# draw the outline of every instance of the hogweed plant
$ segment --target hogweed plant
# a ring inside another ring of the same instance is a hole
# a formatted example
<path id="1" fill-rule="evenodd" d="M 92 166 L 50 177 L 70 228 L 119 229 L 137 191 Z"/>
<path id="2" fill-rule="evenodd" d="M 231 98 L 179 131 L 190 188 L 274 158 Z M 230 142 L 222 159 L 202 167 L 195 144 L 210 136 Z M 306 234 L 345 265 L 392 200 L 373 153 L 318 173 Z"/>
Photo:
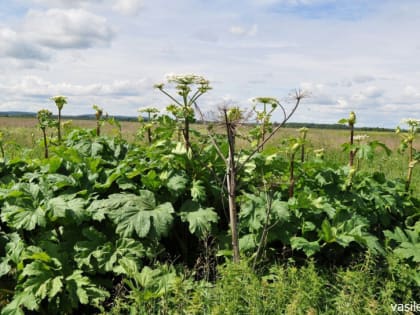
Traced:
<path id="1" fill-rule="evenodd" d="M 143 136 L 143 132 L 145 132 L 149 144 L 151 144 L 153 139 L 152 130 L 155 125 L 156 125 L 159 112 L 160 111 L 156 108 L 152 107 L 143 107 L 138 110 L 138 112 L 142 114 L 138 118 L 139 122 L 142 123 L 142 128 L 139 133 Z M 145 117 L 142 115 L 144 114 L 148 115 Z"/>
<path id="2" fill-rule="evenodd" d="M 355 143 L 356 148 L 355 149 L 355 154 L 357 154 L 359 149 L 366 141 L 369 137 L 368 135 L 364 134 L 360 135 L 355 135 L 353 138 L 353 139 Z M 360 167 L 360 160 L 361 159 L 357 158 L 356 165 L 356 169 L 359 169 Z"/>
<path id="3" fill-rule="evenodd" d="M 58 121 L 57 126 L 58 140 L 60 144 L 62 139 L 61 128 L 61 112 L 65 104 L 67 104 L 67 98 L 63 96 L 59 95 L 61 96 L 56 96 L 49 98 L 54 101 L 57 107 L 58 111 Z"/>
<path id="4" fill-rule="evenodd" d="M 404 119 L 403 122 L 404 124 L 408 125 L 408 130 L 404 133 L 401 132 L 401 128 L 398 126 L 396 130 L 396 133 L 401 135 L 402 138 L 400 147 L 400 151 L 405 152 L 408 148 L 408 167 L 406 179 L 406 183 L 405 185 L 406 191 L 408 191 L 411 183 L 413 171 L 414 166 L 417 164 L 420 159 L 419 155 L 416 151 L 414 147 L 414 142 L 416 134 L 420 129 L 420 120 L 416 119 L 408 118 L 410 119 Z"/>
<path id="5" fill-rule="evenodd" d="M 2 131 L 0 131 L 0 152 L 3 159 L 5 159 L 4 143 L 4 135 Z"/>
<path id="6" fill-rule="evenodd" d="M 305 127 L 303 127 L 299 129 L 299 131 L 300 135 L 299 140 L 301 144 L 301 162 L 304 162 L 305 160 L 305 147 L 307 134 L 309 129 Z"/>
<path id="7" fill-rule="evenodd" d="M 103 109 L 98 106 L 99 105 L 95 105 L 97 104 L 93 105 L 93 109 L 95 110 L 96 126 L 96 134 L 98 137 L 100 136 L 102 123 Z"/>
<path id="8" fill-rule="evenodd" d="M 56 126 L 57 122 L 53 119 L 52 114 L 49 110 L 45 109 L 43 109 L 38 111 L 37 116 L 38 121 L 38 125 L 41 130 L 43 134 L 44 150 L 44 157 L 47 158 L 49 157 L 48 143 L 47 140 L 47 128 L 53 127 Z"/>
<path id="9" fill-rule="evenodd" d="M 349 118 L 344 118 L 338 121 L 339 124 L 348 124 L 348 125 L 350 129 L 350 138 L 349 145 L 350 143 L 349 162 L 349 166 L 352 167 L 353 167 L 354 162 L 355 150 L 353 149 L 354 141 L 354 127 L 356 123 L 356 114 L 352 111 L 349 116 Z"/>
<path id="10" fill-rule="evenodd" d="M 222 153 L 223 151 L 219 146 L 211 133 L 211 129 L 208 129 L 210 138 L 218 153 L 225 163 L 226 167 L 227 188 L 230 226 L 232 242 L 233 260 L 236 264 L 240 262 L 240 252 L 238 232 L 238 224 L 237 189 L 239 182 L 239 174 L 255 155 L 262 150 L 263 146 L 273 137 L 275 133 L 279 131 L 293 115 L 298 107 L 302 99 L 306 97 L 305 93 L 301 91 L 295 91 L 295 104 L 288 113 L 283 106 L 279 104 L 282 109 L 284 115 L 282 120 L 278 124 L 247 156 L 239 161 L 236 152 L 236 144 L 237 128 L 244 120 L 245 114 L 238 106 L 229 108 L 225 107 L 221 109 L 223 123 L 226 128 L 228 147 L 228 153 L 227 157 Z"/>
<path id="11" fill-rule="evenodd" d="M 194 120 L 194 109 L 197 105 L 196 102 L 200 97 L 211 89 L 209 81 L 204 78 L 204 77 L 192 74 L 188 75 L 171 75 L 167 77 L 168 84 L 175 85 L 176 94 L 181 97 L 180 98 L 168 92 L 165 88 L 165 84 L 161 83 L 154 86 L 165 95 L 171 99 L 174 103 L 168 106 L 167 109 L 183 126 L 181 129 L 187 150 L 191 149 L 190 134 L 190 125 Z"/>
<path id="12" fill-rule="evenodd" d="M 273 131 L 273 125 L 271 119 L 273 112 L 279 107 L 284 110 L 284 108 L 280 106 L 280 102 L 276 98 L 268 97 L 257 97 L 252 100 L 255 104 L 252 108 L 252 111 L 255 113 L 256 117 L 257 126 L 249 133 L 254 137 L 256 142 L 256 146 L 260 146 L 258 145 L 265 140 L 267 134 Z M 261 146 L 260 150 L 263 151 L 263 146 Z M 260 105 L 263 107 L 259 109 Z"/>
<path id="13" fill-rule="evenodd" d="M 347 181 L 345 187 L 350 187 L 357 170 L 359 169 L 361 160 L 373 160 L 377 148 L 383 149 L 387 155 L 391 155 L 391 150 L 383 143 L 376 140 L 372 141 L 366 141 L 370 137 L 366 135 L 355 135 L 355 130 L 354 129 L 356 122 L 356 114 L 352 111 L 350 114 L 348 119 L 343 118 L 337 123 L 343 124 L 347 124 L 350 128 L 350 135 L 349 142 L 343 144 L 342 146 L 344 151 L 349 151 L 349 166 L 350 168 Z M 356 167 L 354 164 L 356 158 Z"/>

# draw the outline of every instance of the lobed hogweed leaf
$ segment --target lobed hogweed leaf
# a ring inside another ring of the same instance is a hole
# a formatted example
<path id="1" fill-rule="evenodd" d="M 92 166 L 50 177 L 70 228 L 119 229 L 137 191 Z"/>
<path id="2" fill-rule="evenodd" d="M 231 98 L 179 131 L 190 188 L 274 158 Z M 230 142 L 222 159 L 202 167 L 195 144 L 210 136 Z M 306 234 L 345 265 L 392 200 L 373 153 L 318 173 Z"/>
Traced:
<path id="1" fill-rule="evenodd" d="M 219 218 L 217 214 L 213 208 L 202 208 L 200 204 L 194 201 L 189 200 L 184 203 L 180 210 L 180 217 L 182 222 L 188 222 L 189 226 L 189 230 L 192 234 L 196 234 L 197 236 L 202 237 L 206 235 L 210 232 L 212 223 L 217 223 Z"/>
<path id="2" fill-rule="evenodd" d="M 139 195 L 131 194 L 113 194 L 104 200 L 97 200 L 93 202 L 88 209 L 95 220 L 103 220 L 107 215 L 116 225 L 116 232 L 124 237 L 128 237 L 134 234 L 142 238 L 153 234 L 158 237 L 164 236 L 168 233 L 170 225 L 172 224 L 174 210 L 171 204 L 167 202 L 157 205 L 153 192 L 142 190 Z"/>

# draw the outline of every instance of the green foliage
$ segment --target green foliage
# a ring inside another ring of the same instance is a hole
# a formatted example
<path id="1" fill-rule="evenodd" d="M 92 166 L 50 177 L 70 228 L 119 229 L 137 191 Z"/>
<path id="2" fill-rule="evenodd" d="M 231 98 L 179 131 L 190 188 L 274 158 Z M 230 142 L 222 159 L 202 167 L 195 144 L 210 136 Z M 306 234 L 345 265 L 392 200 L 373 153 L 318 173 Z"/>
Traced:
<path id="1" fill-rule="evenodd" d="M 172 205 L 167 202 L 157 206 L 153 193 L 146 190 L 140 190 L 139 195 L 131 194 L 111 194 L 108 199 L 93 201 L 87 211 L 91 213 L 93 218 L 100 221 L 104 218 L 105 214 L 116 224 L 116 232 L 124 237 L 128 237 L 135 233 L 138 237 L 143 238 L 152 235 L 159 238 L 167 234 L 173 219 L 172 214 L 174 211 Z"/>

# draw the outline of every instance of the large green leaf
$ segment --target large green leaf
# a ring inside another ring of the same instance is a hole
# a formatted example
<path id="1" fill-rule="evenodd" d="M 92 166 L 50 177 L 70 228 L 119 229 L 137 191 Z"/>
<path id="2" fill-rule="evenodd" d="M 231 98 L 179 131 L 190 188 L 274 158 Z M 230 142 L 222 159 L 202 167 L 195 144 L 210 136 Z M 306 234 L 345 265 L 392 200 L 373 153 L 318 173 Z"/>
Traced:
<path id="1" fill-rule="evenodd" d="M 241 210 L 239 214 L 239 218 L 242 226 L 250 231 L 257 233 L 261 232 L 261 231 L 267 222 L 271 227 L 288 221 L 290 216 L 288 203 L 280 200 L 280 194 L 274 194 L 274 196 L 268 196 L 267 193 L 262 192 L 258 194 L 254 194 L 244 193 L 244 201 L 241 205 Z M 267 215 L 269 215 L 268 222 L 267 219 Z"/>
<path id="2" fill-rule="evenodd" d="M 86 199 L 78 198 L 74 195 L 61 195 L 61 196 L 50 199 L 47 204 L 47 208 L 53 218 L 50 219 L 54 220 L 58 218 L 66 219 L 67 221 L 71 220 L 73 222 L 80 223 L 88 217 L 88 213 L 85 211 Z"/>
<path id="3" fill-rule="evenodd" d="M 180 217 L 182 222 L 188 222 L 190 232 L 200 237 L 207 235 L 210 232 L 212 223 L 218 223 L 218 216 L 213 208 L 202 208 L 199 203 L 189 200 L 181 207 L 180 212 Z"/>
<path id="4" fill-rule="evenodd" d="M 384 231 L 384 235 L 390 240 L 396 241 L 397 245 L 393 250 L 395 254 L 399 257 L 403 259 L 411 259 L 415 262 L 420 263 L 420 221 L 414 227 L 407 229 L 403 230 L 397 226 L 393 232 L 389 231 Z"/>
<path id="5" fill-rule="evenodd" d="M 0 267 L 0 277 L 8 273 L 11 269 L 11 265 L 17 266 L 21 259 L 21 255 L 24 250 L 25 246 L 24 242 L 23 242 L 18 233 L 11 233 L 6 235 L 8 242 L 4 245 L 5 252 L 5 256 L 1 258 Z"/>
<path id="6" fill-rule="evenodd" d="M 81 304 L 90 304 L 96 307 L 98 307 L 102 304 L 105 299 L 109 297 L 109 293 L 105 290 L 99 287 L 94 283 L 86 276 L 85 276 L 81 270 L 75 270 L 72 274 L 65 278 L 66 285 L 65 288 L 66 292 L 66 296 L 72 305 L 76 306 L 80 303 Z"/>
<path id="7" fill-rule="evenodd" d="M 193 180 L 191 190 L 191 194 L 192 200 L 197 202 L 204 201 L 206 198 L 206 193 L 204 185 L 203 187 L 203 182 L 200 180 Z"/>
<path id="8" fill-rule="evenodd" d="M 33 293 L 37 298 L 41 300 L 47 297 L 49 301 L 57 295 L 61 291 L 63 284 L 63 277 L 60 273 L 61 266 L 57 262 L 57 260 L 52 259 L 47 263 L 40 260 L 36 260 L 29 264 L 24 267 L 21 277 L 26 277 L 25 282 L 21 285 L 24 287 L 24 291 Z"/>
<path id="9" fill-rule="evenodd" d="M 318 242 L 316 241 L 311 242 L 302 237 L 292 237 L 290 240 L 291 245 L 292 249 L 299 249 L 301 250 L 309 257 L 320 251 L 320 246 Z"/>
<path id="10" fill-rule="evenodd" d="M 170 192 L 174 194 L 175 196 L 179 196 L 181 194 L 185 191 L 188 180 L 183 176 L 179 175 L 175 175 L 170 178 L 167 184 L 167 186 Z"/>
<path id="11" fill-rule="evenodd" d="M 253 234 L 246 234 L 248 235 L 241 236 L 239 240 L 239 246 L 241 250 L 242 251 L 246 251 L 255 249 L 257 246 L 257 241 L 256 239 L 257 235 Z"/>
<path id="12" fill-rule="evenodd" d="M 88 210 L 94 213 L 93 218 L 102 219 L 106 214 L 116 225 L 116 232 L 124 237 L 128 237 L 135 234 L 142 238 L 152 235 L 159 237 L 164 236 L 168 233 L 170 225 L 172 224 L 174 210 L 171 204 L 167 202 L 157 205 L 153 193 L 146 190 L 142 190 L 139 195 L 131 194 L 112 194 L 105 200 L 94 201 L 91 205 Z"/>
<path id="13" fill-rule="evenodd" d="M 27 208 L 6 203 L 2 210 L 1 215 L 2 221 L 7 223 L 11 227 L 16 229 L 33 230 L 38 226 L 45 227 L 46 223 L 45 214 L 45 210 L 40 207 L 32 208 L 29 207 Z"/>
<path id="14" fill-rule="evenodd" d="M 1 310 L 1 315 L 25 315 L 23 308 L 24 307 L 28 310 L 37 310 L 38 308 L 38 303 L 36 298 L 34 294 L 26 292 L 20 292 L 16 294 L 15 295 L 12 301 Z"/>
<path id="15" fill-rule="evenodd" d="M 104 234 L 99 232 L 92 227 L 84 229 L 82 233 L 86 238 L 86 240 L 76 243 L 75 248 L 76 253 L 74 258 L 77 263 L 79 268 L 88 271 L 111 271 L 118 274 L 124 273 L 124 271 L 120 264 L 120 260 L 124 258 L 129 263 L 139 264 L 141 258 L 145 256 L 149 256 L 149 254 L 140 242 L 129 238 L 121 238 L 116 241 L 115 244 L 106 238 Z"/>
<path id="16" fill-rule="evenodd" d="M 157 269 L 153 269 L 147 266 L 145 266 L 141 271 L 134 274 L 134 277 L 138 285 L 143 289 L 152 293 L 154 297 L 159 297 L 171 290 L 176 284 L 178 280 L 175 270 L 171 267 L 161 266 Z"/>
<path id="17" fill-rule="evenodd" d="M 15 185 L 5 194 L 6 202 L 5 202 L 1 212 L 1 220 L 11 227 L 17 229 L 33 230 L 38 226 L 44 227 L 46 223 L 44 204 L 48 198 L 47 194 L 49 193 L 46 188 L 46 187 L 32 183 L 21 183 Z"/>
<path id="18" fill-rule="evenodd" d="M 415 262 L 420 262 L 420 242 L 415 244 L 406 242 L 404 242 L 399 245 L 399 247 L 394 250 L 395 254 L 397 254 L 399 257 L 407 259 L 411 259 Z"/>

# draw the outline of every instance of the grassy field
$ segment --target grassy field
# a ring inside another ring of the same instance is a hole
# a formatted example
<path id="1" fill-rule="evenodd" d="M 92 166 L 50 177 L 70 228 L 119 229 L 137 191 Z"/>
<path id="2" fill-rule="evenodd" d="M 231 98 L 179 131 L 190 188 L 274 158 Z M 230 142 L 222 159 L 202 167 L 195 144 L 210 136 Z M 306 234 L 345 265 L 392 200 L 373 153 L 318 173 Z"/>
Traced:
<path id="1" fill-rule="evenodd" d="M 378 150 L 373 161 L 361 161 L 360 166 L 361 170 L 378 171 L 383 172 L 391 178 L 406 178 L 408 159 L 407 154 L 399 153 L 398 150 L 401 140 L 400 136 L 392 132 L 380 132 L 376 131 L 360 132 L 356 131 L 356 135 L 361 134 L 365 134 L 369 136 L 368 141 L 376 140 L 382 142 L 392 150 L 392 154 L 388 156 L 383 150 Z M 20 118 L 0 117 L 0 129 L 4 135 L 4 141 L 7 154 L 11 157 L 19 156 L 21 150 L 27 148 L 32 148 L 36 150 L 32 154 L 42 156 L 42 152 L 41 148 L 38 144 L 42 136 L 41 130 L 37 126 L 37 120 L 34 118 Z M 308 148 L 307 153 L 310 157 L 314 149 L 325 149 L 325 159 L 332 164 L 340 165 L 344 165 L 348 163 L 348 154 L 342 150 L 342 144 L 349 141 L 349 132 L 345 130 L 310 129 L 307 136 L 308 142 Z M 279 131 L 268 143 L 267 148 L 277 149 L 281 150 L 283 141 L 288 138 L 298 136 L 299 132 L 297 129 L 286 128 Z M 122 137 L 129 141 L 135 141 L 140 122 L 134 122 L 122 121 L 121 128 Z M 67 124 L 69 128 L 75 127 L 84 128 L 96 128 L 96 122 L 92 120 L 64 120 Z M 414 168 L 412 183 L 412 188 L 415 194 L 420 195 L 420 166 Z M 116 135 L 117 131 L 115 127 L 108 124 L 104 124 L 103 129 L 103 133 L 109 135 Z M 249 127 L 244 126 L 239 131 L 245 136 Z M 193 127 L 200 131 L 205 132 L 203 125 L 196 125 Z M 239 146 L 245 146 L 248 144 L 244 141 L 239 141 Z M 420 138 L 415 145 L 418 151 L 420 148 Z M 221 128 L 219 132 L 224 132 Z"/>

